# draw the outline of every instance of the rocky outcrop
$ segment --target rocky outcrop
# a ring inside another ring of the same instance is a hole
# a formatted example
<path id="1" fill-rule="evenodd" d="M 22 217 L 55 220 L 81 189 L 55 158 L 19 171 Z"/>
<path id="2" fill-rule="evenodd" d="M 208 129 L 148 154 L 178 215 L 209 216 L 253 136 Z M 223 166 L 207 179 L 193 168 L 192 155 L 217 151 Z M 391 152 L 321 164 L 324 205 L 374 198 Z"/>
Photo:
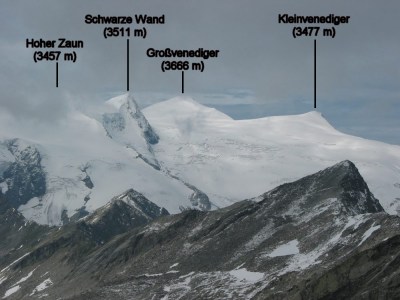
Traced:
<path id="1" fill-rule="evenodd" d="M 5 194 L 4 192 L 6 198 L 14 208 L 18 208 L 20 205 L 25 204 L 31 199 L 35 197 L 40 197 L 44 195 L 46 191 L 46 175 L 41 164 L 41 154 L 35 146 L 31 145 L 27 145 L 17 139 L 7 141 L 7 147 L 16 160 L 10 164 L 0 177 L 0 182 L 6 183 L 7 187 Z"/>

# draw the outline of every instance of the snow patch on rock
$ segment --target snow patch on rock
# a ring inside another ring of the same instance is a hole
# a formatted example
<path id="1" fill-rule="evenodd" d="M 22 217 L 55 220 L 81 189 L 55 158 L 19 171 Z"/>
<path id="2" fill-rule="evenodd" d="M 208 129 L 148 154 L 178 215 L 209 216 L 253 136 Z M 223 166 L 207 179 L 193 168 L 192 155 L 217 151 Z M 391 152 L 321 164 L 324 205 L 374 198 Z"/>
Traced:
<path id="1" fill-rule="evenodd" d="M 275 249 L 270 253 L 266 256 L 272 257 L 283 256 L 294 255 L 300 253 L 298 246 L 298 240 L 296 239 L 294 240 L 288 242 L 288 243 L 281 245 Z"/>

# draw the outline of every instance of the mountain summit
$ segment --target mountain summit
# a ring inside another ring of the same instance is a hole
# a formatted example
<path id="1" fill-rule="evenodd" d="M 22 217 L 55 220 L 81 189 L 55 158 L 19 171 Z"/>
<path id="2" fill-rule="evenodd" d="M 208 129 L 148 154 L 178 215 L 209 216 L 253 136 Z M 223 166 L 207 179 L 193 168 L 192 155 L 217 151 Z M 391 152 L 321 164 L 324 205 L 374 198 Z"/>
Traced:
<path id="1" fill-rule="evenodd" d="M 145 117 L 139 109 L 137 104 L 134 99 L 132 94 L 129 93 L 124 95 L 113 98 L 107 101 L 105 105 L 113 106 L 117 109 L 124 121 L 126 122 L 131 119 L 136 120 L 137 125 L 142 129 L 143 136 L 149 144 L 155 144 L 158 142 L 159 138 L 152 128 L 149 123 Z M 123 121 L 122 124 L 118 124 L 118 121 L 116 125 L 120 125 L 115 128 L 121 130 L 125 129 L 125 125 Z M 106 112 L 103 116 L 107 116 Z"/>
<path id="2" fill-rule="evenodd" d="M 107 101 L 105 106 L 112 108 L 110 112 L 106 112 L 102 114 L 102 123 L 109 137 L 121 144 L 136 151 L 139 157 L 140 157 L 153 166 L 159 168 L 158 163 L 152 152 L 151 145 L 158 144 L 159 138 L 145 117 L 139 109 L 132 95 L 128 93 L 124 95 L 113 98 Z"/>
<path id="3" fill-rule="evenodd" d="M 382 212 L 384 211 L 379 202 L 370 191 L 367 185 L 354 164 L 350 161 L 346 160 L 326 169 L 291 183 L 284 184 L 255 199 L 268 207 L 269 210 L 273 211 L 277 214 L 288 214 L 299 217 L 299 216 L 317 212 L 319 210 L 326 210 L 331 209 L 335 215 L 347 215 L 352 216 L 360 214 Z"/>

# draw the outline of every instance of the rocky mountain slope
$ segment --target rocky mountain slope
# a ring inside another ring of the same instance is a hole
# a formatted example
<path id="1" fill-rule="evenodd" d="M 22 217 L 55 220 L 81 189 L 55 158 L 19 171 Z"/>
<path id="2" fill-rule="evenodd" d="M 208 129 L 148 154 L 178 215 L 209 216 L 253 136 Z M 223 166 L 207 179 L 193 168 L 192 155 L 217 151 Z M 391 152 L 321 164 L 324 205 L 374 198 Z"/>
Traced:
<path id="1" fill-rule="evenodd" d="M 112 200 L 109 204 L 77 222 L 60 227 L 48 227 L 41 238 L 2 257 L 0 261 L 0 295 L 7 299 L 260 299 L 392 299 L 400 296 L 399 272 L 400 268 L 400 218 L 386 213 L 365 182 L 354 164 L 349 161 L 344 161 L 294 182 L 284 184 L 253 199 L 242 201 L 222 209 L 208 212 L 190 209 L 174 216 L 154 205 L 141 194 L 131 190 Z M 24 225 L 18 232 L 24 233 L 28 228 Z M 1 211 L 13 212 L 12 207 Z M 114 231 L 109 235 L 107 228 Z M 22 216 L 16 212 L 18 220 Z"/>
<path id="2" fill-rule="evenodd" d="M 18 139 L 13 139 L 5 142 L 3 146 L 10 155 L 11 159 L 8 161 L 3 162 L 3 171 L 0 180 L 2 183 L 2 191 L 7 199 L 12 199 L 11 205 L 16 208 L 23 204 L 25 204 L 31 199 L 35 197 L 40 197 L 44 195 L 46 191 L 46 179 L 44 171 L 41 164 L 41 155 L 38 149 L 34 145 L 29 145 Z"/>

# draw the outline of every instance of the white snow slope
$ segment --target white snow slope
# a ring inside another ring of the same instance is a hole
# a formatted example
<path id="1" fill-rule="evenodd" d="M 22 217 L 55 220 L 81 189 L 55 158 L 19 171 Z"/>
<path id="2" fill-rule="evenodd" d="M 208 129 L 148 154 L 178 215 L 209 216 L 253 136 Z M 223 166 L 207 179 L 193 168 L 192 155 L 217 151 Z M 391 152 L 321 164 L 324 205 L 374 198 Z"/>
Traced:
<path id="1" fill-rule="evenodd" d="M 60 225 L 63 209 L 70 217 L 83 205 L 90 212 L 104 205 L 112 198 L 130 188 L 137 190 L 151 201 L 173 213 L 179 212 L 181 207 L 191 206 L 190 197 L 193 191 L 180 181 L 168 175 L 173 175 L 206 193 L 215 206 L 222 207 L 243 199 L 255 197 L 283 183 L 295 180 L 346 159 L 353 161 L 373 192 L 387 212 L 395 214 L 400 201 L 400 147 L 363 139 L 338 132 L 317 112 L 292 116 L 272 117 L 250 120 L 234 120 L 217 110 L 203 106 L 189 98 L 179 97 L 153 105 L 140 112 L 132 97 L 126 94 L 109 100 L 92 115 L 76 111 L 70 114 L 61 131 L 59 127 L 53 134 L 34 137 L 18 142 L 21 148 L 33 144 L 42 154 L 42 164 L 46 173 L 47 192 L 41 199 L 33 198 L 19 209 L 27 218 L 43 224 Z M 15 159 L 0 142 L 0 171 L 4 170 Z M 150 125 L 159 138 L 158 143 L 150 143 L 143 132 Z M 95 186 L 91 189 L 81 181 L 88 174 Z M 2 140 L 16 137 L 7 137 L 4 128 L 0 134 Z M 4 182 L 1 187 L 4 193 L 8 188 Z M 90 197 L 90 201 L 84 202 L 86 196 Z"/>
<path id="2" fill-rule="evenodd" d="M 195 185 L 209 196 L 211 201 L 218 206 L 225 206 L 236 201 L 257 196 L 283 183 L 293 181 L 347 159 L 354 162 L 374 194 L 388 213 L 395 214 L 400 202 L 400 147 L 344 134 L 336 130 L 317 111 L 300 115 L 271 117 L 249 120 L 234 120 L 219 111 L 202 105 L 189 98 L 178 97 L 150 106 L 142 111 L 160 137 L 160 142 L 153 147 L 155 155 L 171 173 Z"/>
<path id="3" fill-rule="evenodd" d="M 124 118 L 125 130 L 114 139 L 109 137 L 103 125 L 102 115 L 95 114 L 93 118 L 80 112 L 73 112 L 63 126 L 62 131 L 55 131 L 53 135 L 41 136 L 39 141 L 36 136 L 34 141 L 19 141 L 18 145 L 22 149 L 30 145 L 36 146 L 42 156 L 42 164 L 46 173 L 47 193 L 40 199 L 36 197 L 31 199 L 28 203 L 19 207 L 19 211 L 27 218 L 42 224 L 62 225 L 62 212 L 65 210 L 70 218 L 81 206 L 86 206 L 86 210 L 90 212 L 104 205 L 114 197 L 132 188 L 141 193 L 151 201 L 173 213 L 180 212 L 179 206 L 191 206 L 189 199 L 193 192 L 181 182 L 154 168 L 138 156 L 138 151 L 148 159 L 152 155 L 147 149 L 147 144 L 142 135 L 138 124 L 133 121 L 130 114 L 120 114 Z M 4 168 L 13 160 L 5 146 L 0 144 L 0 165 Z M 120 102 L 121 104 L 133 101 L 131 97 L 126 95 L 113 99 L 110 103 Z M 102 109 L 106 113 L 118 113 L 119 109 L 113 108 L 108 101 Z M 94 185 L 93 189 L 88 188 L 82 180 L 89 175 Z M 84 202 L 86 196 L 90 197 L 90 201 Z M 134 144 L 135 150 L 129 144 Z"/>

